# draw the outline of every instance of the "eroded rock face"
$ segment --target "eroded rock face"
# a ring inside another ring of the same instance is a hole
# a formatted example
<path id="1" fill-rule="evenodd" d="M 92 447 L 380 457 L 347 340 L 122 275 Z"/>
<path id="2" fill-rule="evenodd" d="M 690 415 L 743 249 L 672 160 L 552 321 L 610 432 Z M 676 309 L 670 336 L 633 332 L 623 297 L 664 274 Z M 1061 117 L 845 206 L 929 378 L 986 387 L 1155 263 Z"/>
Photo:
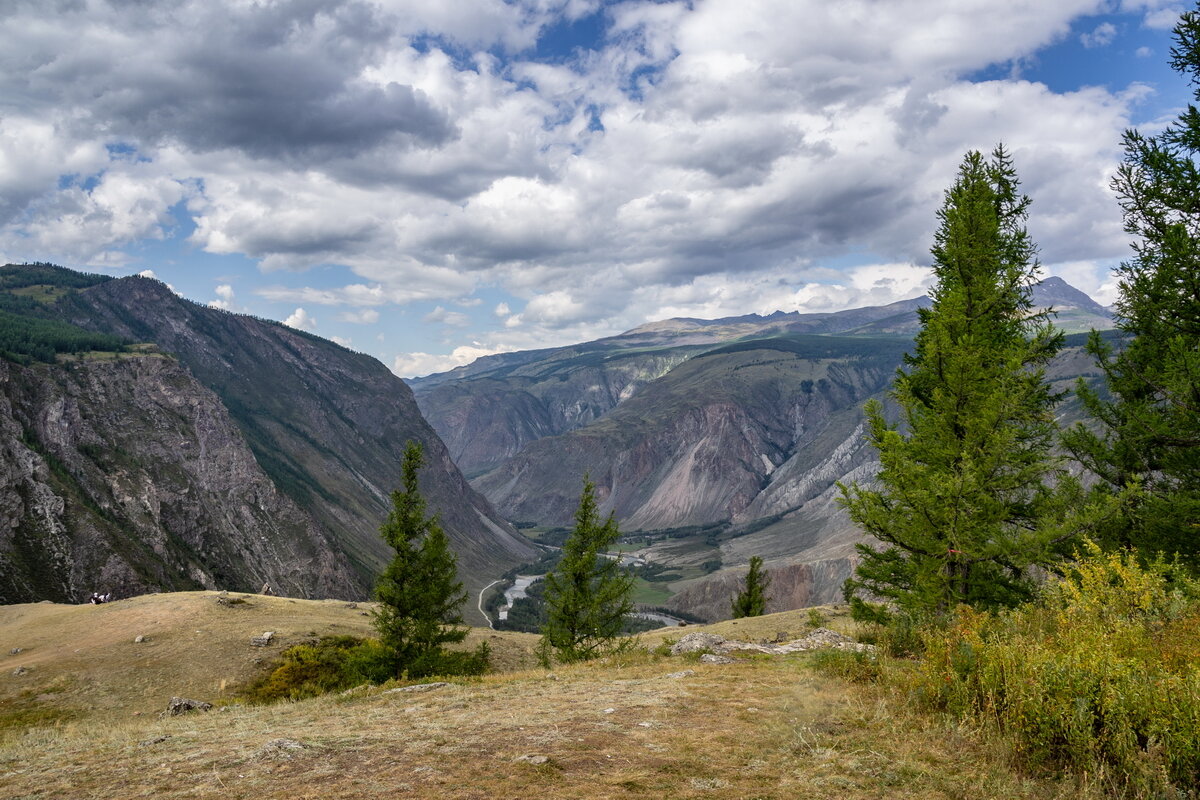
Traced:
<path id="1" fill-rule="evenodd" d="M 297 596 L 356 595 L 365 589 L 349 563 L 312 520 L 265 475 L 220 400 L 171 358 L 155 354 L 22 367 L 0 361 L 0 603 L 47 599 L 78 602 L 96 589 L 125 596 L 151 590 L 255 586 L 267 579 Z"/>
<path id="2" fill-rule="evenodd" d="M 423 443 L 427 466 L 421 473 L 421 487 L 432 512 L 437 512 L 458 556 L 460 578 L 475 592 L 509 567 L 536 558 L 535 549 L 521 537 L 466 482 L 435 432 L 422 418 L 408 387 L 376 359 L 287 327 L 182 301 L 160 282 L 136 277 L 109 281 L 59 300 L 62 314 L 76 325 L 153 343 L 176 356 L 183 367 L 221 400 L 255 459 L 276 488 L 309 517 L 313 526 L 352 567 L 361 598 L 391 554 L 377 532 L 390 507 L 390 492 L 399 485 L 401 458 L 408 439 Z M 287 584 L 270 580 L 272 588 L 285 593 Z M 255 590 L 263 581 L 231 588 Z"/>

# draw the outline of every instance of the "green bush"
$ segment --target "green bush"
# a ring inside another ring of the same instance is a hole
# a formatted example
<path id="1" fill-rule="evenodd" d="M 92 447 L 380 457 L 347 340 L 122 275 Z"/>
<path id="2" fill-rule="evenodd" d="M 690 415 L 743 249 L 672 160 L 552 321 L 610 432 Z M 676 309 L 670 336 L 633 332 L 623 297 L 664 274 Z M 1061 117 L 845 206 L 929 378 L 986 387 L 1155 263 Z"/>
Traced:
<path id="1" fill-rule="evenodd" d="M 299 700 L 349 688 L 363 683 L 381 682 L 391 676 L 377 671 L 378 667 L 386 670 L 386 655 L 377 641 L 360 639 L 352 636 L 325 637 L 314 643 L 296 645 L 284 650 L 271 671 L 250 684 L 242 693 L 250 702 L 269 703 L 284 700 Z"/>
<path id="2" fill-rule="evenodd" d="M 1200 642 L 1200 586 L 1174 566 L 1159 560 L 1144 566 L 1133 552 L 1104 554 L 1091 545 L 1087 556 L 1078 560 L 1069 574 L 1048 584 L 1035 603 L 994 615 L 962 608 L 949 628 L 925 632 L 925 659 L 913 675 L 913 689 L 926 704 L 961 716 L 990 719 L 1011 736 L 1019 752 L 1032 763 L 1061 765 L 1102 779 L 1114 794 L 1142 797 L 1174 796 L 1200 784 Z"/>
<path id="3" fill-rule="evenodd" d="M 874 653 L 835 649 L 821 649 L 811 653 L 810 657 L 812 665 L 822 672 L 846 679 L 856 683 L 873 683 L 881 677 L 883 668 L 879 659 Z"/>
<path id="4" fill-rule="evenodd" d="M 249 702 L 265 704 L 286 700 L 299 700 L 348 689 L 367 683 L 380 684 L 394 678 L 420 679 L 432 676 L 455 676 L 484 674 L 489 668 L 490 648 L 486 641 L 472 651 L 431 651 L 412 663 L 401 677 L 391 672 L 392 659 L 386 649 L 375 639 L 362 639 L 352 636 L 330 636 L 311 643 L 296 645 L 283 651 L 271 670 L 247 686 L 240 694 Z"/>

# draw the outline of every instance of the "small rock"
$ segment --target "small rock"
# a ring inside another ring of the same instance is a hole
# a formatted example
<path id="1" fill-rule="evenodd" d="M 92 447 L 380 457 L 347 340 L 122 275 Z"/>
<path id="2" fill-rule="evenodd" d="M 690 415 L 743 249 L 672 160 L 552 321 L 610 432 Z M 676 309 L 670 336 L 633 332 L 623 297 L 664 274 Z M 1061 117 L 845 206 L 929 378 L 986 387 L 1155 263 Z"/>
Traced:
<path id="1" fill-rule="evenodd" d="M 449 682 L 434 682 L 430 683 L 412 685 L 388 690 L 382 693 L 384 694 L 406 693 L 413 692 L 425 692 L 449 686 Z"/>
<path id="2" fill-rule="evenodd" d="M 734 663 L 736 660 L 727 656 L 717 655 L 709 653 L 701 654 L 700 660 L 704 663 L 719 664 L 727 664 Z"/>
<path id="3" fill-rule="evenodd" d="M 781 643 L 789 641 L 790 637 L 789 633 L 785 631 L 780 631 L 775 634 L 773 641 L 773 643 Z"/>
<path id="4" fill-rule="evenodd" d="M 137 635 L 133 641 L 138 644 L 143 643 L 148 640 L 145 635 Z"/>
<path id="5" fill-rule="evenodd" d="M 690 782 L 693 789 L 700 791 L 712 791 L 718 789 L 725 788 L 729 786 L 728 782 L 724 780 L 716 778 L 692 778 Z"/>
<path id="6" fill-rule="evenodd" d="M 162 714 L 162 716 L 176 716 L 194 711 L 208 711 L 212 709 L 212 704 L 205 702 L 191 699 L 176 697 L 172 697 L 167 708 Z"/>
<path id="7" fill-rule="evenodd" d="M 272 757 L 290 758 L 302 751 L 307 749 L 305 745 L 298 741 L 284 738 L 278 738 L 269 741 L 255 753 L 257 758 Z"/>
<path id="8" fill-rule="evenodd" d="M 227 590 L 223 590 L 217 595 L 220 597 L 226 597 L 228 596 L 228 592 Z"/>
<path id="9" fill-rule="evenodd" d="M 11 656 L 12 655 L 16 655 L 22 652 L 22 648 L 18 647 L 14 647 L 9 651 Z"/>
<path id="10" fill-rule="evenodd" d="M 528 754 L 519 756 L 514 759 L 514 762 L 522 762 L 537 765 L 546 764 L 549 760 L 548 756 L 540 755 L 533 755 Z"/>
<path id="11" fill-rule="evenodd" d="M 691 676 L 695 674 L 695 670 L 687 669 L 689 670 L 684 670 L 667 674 L 665 678 L 677 679 Z"/>
<path id="12" fill-rule="evenodd" d="M 727 641 L 718 635 L 700 632 L 686 634 L 670 648 L 671 655 L 677 655 L 705 650 L 716 650 Z"/>
<path id="13" fill-rule="evenodd" d="M 222 595 L 217 597 L 215 602 L 220 605 L 226 606 L 230 605 L 229 601 L 226 596 Z"/>
<path id="14" fill-rule="evenodd" d="M 607 708 L 602 712 L 605 714 L 611 714 L 615 712 L 617 710 L 614 708 Z"/>
<path id="15" fill-rule="evenodd" d="M 31 671 L 31 669 L 25 666 L 20 666 L 12 672 L 12 676 L 21 676 Z"/>
<path id="16" fill-rule="evenodd" d="M 640 722 L 636 724 L 640 727 L 647 728 L 648 728 L 652 727 L 652 723 L 648 722 Z"/>
<path id="17" fill-rule="evenodd" d="M 251 646 L 262 647 L 269 646 L 275 635 L 274 631 L 266 631 L 260 636 L 251 637 Z"/>
<path id="18" fill-rule="evenodd" d="M 172 737 L 169 735 L 161 735 L 149 739 L 143 740 L 138 743 L 138 747 L 148 747 L 165 741 Z"/>

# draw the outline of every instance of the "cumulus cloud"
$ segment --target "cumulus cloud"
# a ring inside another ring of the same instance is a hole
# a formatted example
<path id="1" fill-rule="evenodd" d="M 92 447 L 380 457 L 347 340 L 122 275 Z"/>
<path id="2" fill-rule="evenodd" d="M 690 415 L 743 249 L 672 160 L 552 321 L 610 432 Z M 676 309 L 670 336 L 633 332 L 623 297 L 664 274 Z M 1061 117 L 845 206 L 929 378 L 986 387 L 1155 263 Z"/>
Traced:
<path id="1" fill-rule="evenodd" d="M 1029 226 L 1047 264 L 1104 264 L 1125 254 L 1125 239 L 1108 185 L 1119 156 L 1120 132 L 1135 122 L 1139 91 L 1088 89 L 1064 93 L 1027 80 L 974 80 L 979 69 L 1020 63 L 1077 32 L 1087 47 L 1112 43 L 1118 26 L 1088 16 L 1118 10 L 1151 27 L 1175 21 L 1181 6 L 1165 0 L 1012 0 L 715 0 L 601 5 L 597 0 L 317 0 L 253 3 L 180 0 L 169 4 L 67 3 L 50 15 L 41 3 L 21 0 L 0 20 L 0 252 L 88 263 L 118 263 L 129 243 L 172 236 L 178 215 L 190 218 L 190 245 L 205 253 L 249 256 L 267 272 L 342 265 L 355 275 L 343 285 L 239 287 L 296 309 L 287 323 L 311 329 L 315 322 L 303 309 L 324 306 L 345 323 L 375 324 L 390 305 L 435 304 L 425 321 L 469 329 L 479 342 L 452 356 L 411 353 L 395 369 L 405 374 L 480 352 L 610 334 L 665 315 L 706 316 L 890 302 L 923 291 L 935 211 L 964 151 L 1006 142 L 1034 203 Z M 533 49 L 549 26 L 602 13 L 605 37 L 568 56 L 538 60 Z M 497 287 L 511 296 L 472 330 L 464 308 L 478 287 Z"/>
<path id="2" fill-rule="evenodd" d="M 302 307 L 298 307 L 288 317 L 283 320 L 283 324 L 296 329 L 310 331 L 316 328 L 317 320 L 313 317 Z"/>
<path id="3" fill-rule="evenodd" d="M 214 290 L 217 298 L 209 302 L 209 306 L 226 310 L 235 310 L 235 293 L 231 284 L 220 284 Z"/>
<path id="4" fill-rule="evenodd" d="M 477 344 L 456 347 L 451 353 L 443 355 L 420 352 L 404 353 L 394 357 L 392 371 L 400 377 L 417 377 L 444 371 L 468 364 L 481 357 L 507 351 L 512 348 L 492 348 Z"/>
<path id="5" fill-rule="evenodd" d="M 1084 47 L 1088 49 L 1107 46 L 1112 43 L 1116 37 L 1117 33 L 1116 27 L 1112 23 L 1104 22 L 1095 27 L 1091 32 L 1082 34 L 1081 33 L 1080 40 Z"/>

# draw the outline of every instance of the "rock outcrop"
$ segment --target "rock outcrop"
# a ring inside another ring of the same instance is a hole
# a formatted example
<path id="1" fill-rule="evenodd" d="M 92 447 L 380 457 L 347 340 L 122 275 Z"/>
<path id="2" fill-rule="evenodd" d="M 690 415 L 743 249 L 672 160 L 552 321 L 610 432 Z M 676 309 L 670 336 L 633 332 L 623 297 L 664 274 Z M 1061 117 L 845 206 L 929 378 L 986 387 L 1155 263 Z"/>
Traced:
<path id="1" fill-rule="evenodd" d="M 360 594 L 364 585 L 334 543 L 265 475 L 220 400 L 170 357 L 155 353 L 24 367 L 0 361 L 0 520 L 0 603 L 45 599 L 76 601 L 99 588 L 121 596 L 159 589 L 186 589 L 258 584 L 267 579 L 300 596 Z"/>
<path id="2" fill-rule="evenodd" d="M 400 479 L 401 456 L 409 439 L 423 443 L 427 465 L 420 475 L 422 491 L 449 536 L 467 589 L 474 592 L 505 570 L 536 558 L 536 551 L 464 479 L 436 434 L 423 419 L 407 386 L 377 360 L 282 325 L 190 303 L 156 280 L 141 278 L 78 280 L 78 274 L 40 264 L 30 280 L 58 282 L 39 307 L 21 306 L 30 314 L 142 344 L 127 352 L 60 355 L 56 364 L 0 362 L 0 603 L 39 600 L 80 601 L 96 589 L 124 594 L 160 589 L 222 588 L 247 592 L 269 585 L 276 594 L 364 599 L 391 552 L 377 533 Z M 21 267 L 7 267 L 5 287 L 19 286 Z"/>

